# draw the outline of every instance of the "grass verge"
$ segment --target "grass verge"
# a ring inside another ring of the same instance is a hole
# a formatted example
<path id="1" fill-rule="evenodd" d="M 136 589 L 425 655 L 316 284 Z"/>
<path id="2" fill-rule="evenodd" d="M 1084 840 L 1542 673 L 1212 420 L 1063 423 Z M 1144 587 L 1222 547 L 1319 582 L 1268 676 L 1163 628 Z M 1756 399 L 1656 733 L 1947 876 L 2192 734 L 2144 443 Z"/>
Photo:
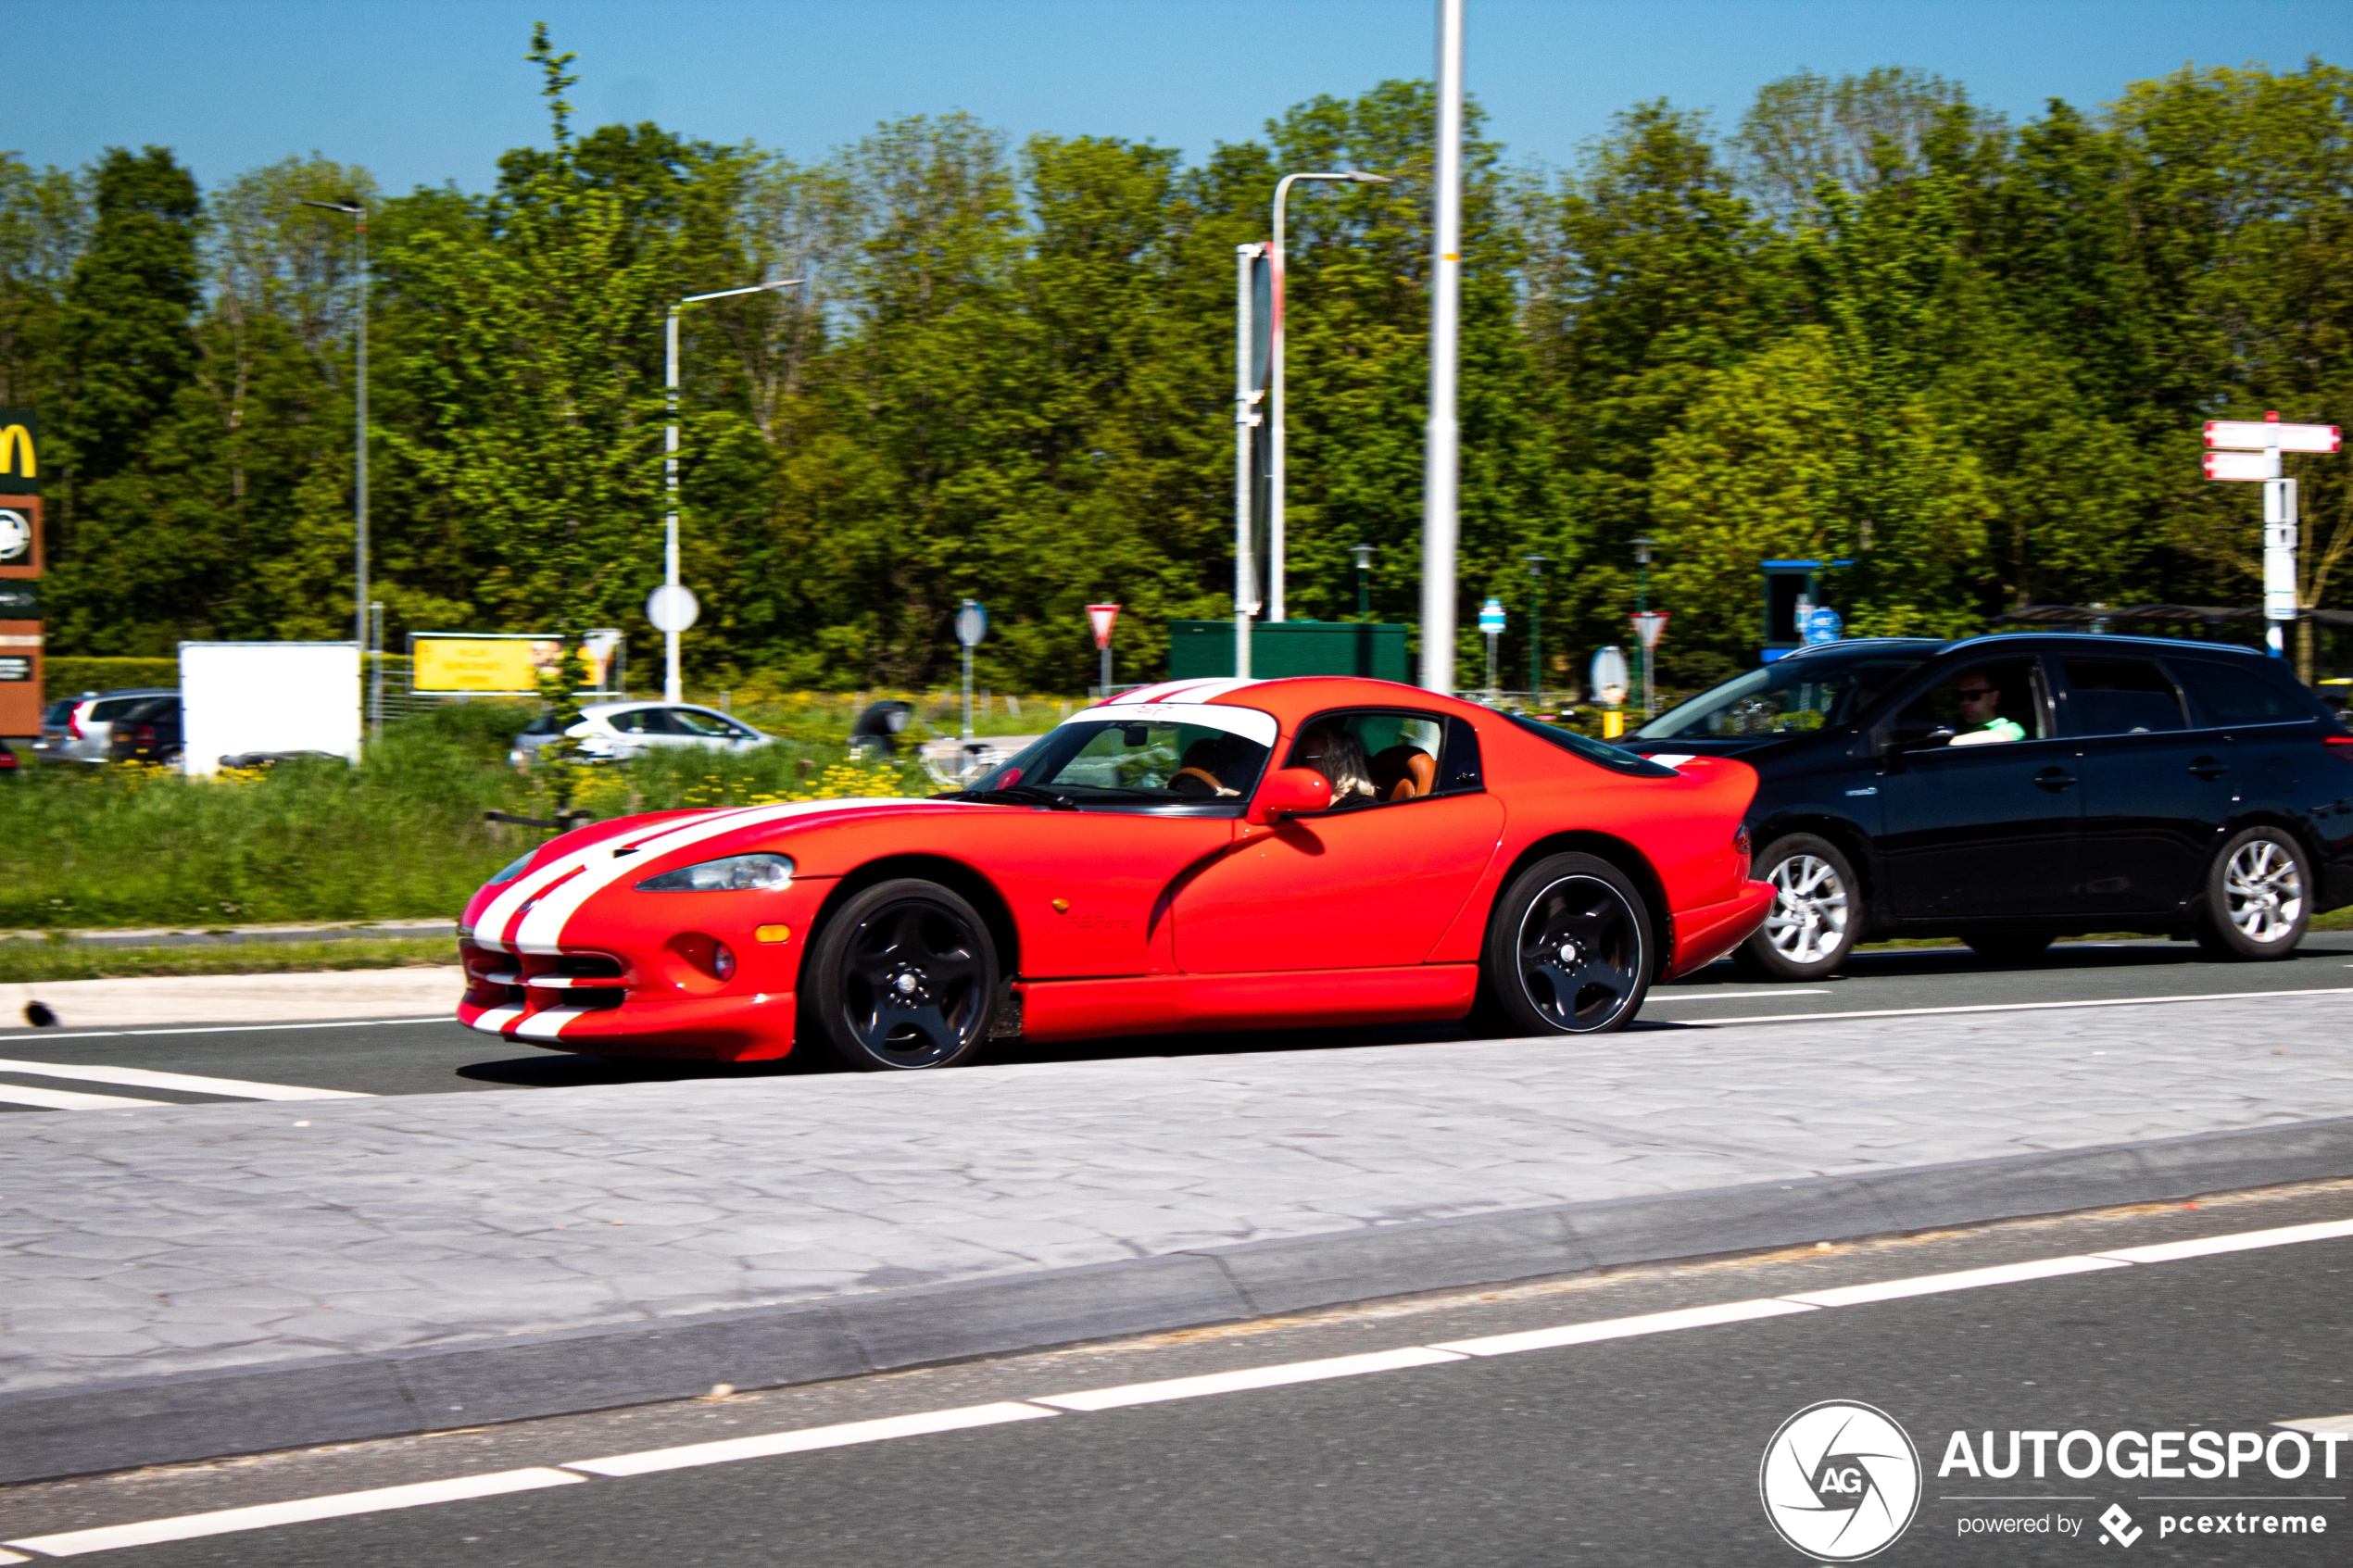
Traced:
<path id="1" fill-rule="evenodd" d="M 213 947 L 102 947 L 50 941 L 15 940 L 0 942 L 0 984 L 132 977 L 296 972 L 456 965 L 456 947 L 452 937 L 367 939 L 301 943 L 244 943 Z"/>

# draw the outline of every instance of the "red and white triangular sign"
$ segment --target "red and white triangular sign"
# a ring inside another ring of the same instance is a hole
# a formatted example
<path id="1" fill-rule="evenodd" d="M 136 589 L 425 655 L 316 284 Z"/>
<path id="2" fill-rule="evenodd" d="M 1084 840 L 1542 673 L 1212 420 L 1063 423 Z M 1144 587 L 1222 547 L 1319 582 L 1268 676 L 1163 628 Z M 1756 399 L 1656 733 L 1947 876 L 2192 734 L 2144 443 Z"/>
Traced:
<path id="1" fill-rule="evenodd" d="M 1630 617 L 1642 646 L 1647 651 L 1654 650 L 1667 623 L 1670 612 L 1663 611 L 1633 612 Z"/>
<path id="2" fill-rule="evenodd" d="M 1091 604 L 1086 608 L 1099 650 L 1108 647 L 1112 640 L 1114 625 L 1122 606 L 1114 604 Z"/>

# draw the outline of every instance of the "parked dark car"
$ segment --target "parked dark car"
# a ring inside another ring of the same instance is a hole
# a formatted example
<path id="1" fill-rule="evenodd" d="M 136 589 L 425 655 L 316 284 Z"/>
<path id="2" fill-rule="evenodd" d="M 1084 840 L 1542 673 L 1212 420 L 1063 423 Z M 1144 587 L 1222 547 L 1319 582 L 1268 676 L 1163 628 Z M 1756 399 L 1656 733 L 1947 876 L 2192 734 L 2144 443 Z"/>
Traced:
<path id="1" fill-rule="evenodd" d="M 2315 914 L 2353 902 L 2353 736 L 2283 661 L 2225 645 L 2102 634 L 1989 635 L 1957 642 L 1890 638 L 1819 644 L 1712 688 L 1641 726 L 1624 744 L 1648 756 L 1736 755 L 1761 774 L 1747 824 L 1756 849 L 1754 873 L 1780 894 L 1764 927 L 1735 955 L 1743 971 L 1762 978 L 1806 979 L 1836 972 L 1859 941 L 1954 935 L 1987 956 L 2022 961 L 2062 935 L 2127 930 L 2196 940 L 2217 958 L 2273 959 L 2291 954 Z"/>
<path id="2" fill-rule="evenodd" d="M 21 771 L 19 761 L 15 753 L 6 742 L 0 742 L 0 776 L 15 776 Z"/>
<path id="3" fill-rule="evenodd" d="M 113 719 L 108 736 L 108 759 L 113 761 L 164 763 L 177 761 L 182 755 L 183 735 L 182 701 L 178 694 L 148 699 Z"/>

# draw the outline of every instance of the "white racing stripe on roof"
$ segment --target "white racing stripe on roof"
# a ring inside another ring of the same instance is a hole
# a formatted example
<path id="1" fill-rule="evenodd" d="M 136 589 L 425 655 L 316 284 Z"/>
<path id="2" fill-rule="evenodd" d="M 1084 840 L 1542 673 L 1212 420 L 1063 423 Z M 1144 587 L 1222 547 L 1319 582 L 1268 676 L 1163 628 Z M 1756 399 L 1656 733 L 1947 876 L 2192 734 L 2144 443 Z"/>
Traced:
<path id="1" fill-rule="evenodd" d="M 1241 736 L 1263 746 L 1273 746 L 1279 727 L 1274 716 L 1260 709 L 1233 706 L 1160 702 L 1145 703 L 1125 701 L 1079 711 L 1056 728 L 1073 724 L 1116 722 L 1173 723 L 1214 729 Z"/>
<path id="2" fill-rule="evenodd" d="M 1262 683 L 1252 678 L 1214 678 L 1170 682 L 1122 694 L 1117 700 L 1122 705 L 1171 702 L 1201 703 Z"/>

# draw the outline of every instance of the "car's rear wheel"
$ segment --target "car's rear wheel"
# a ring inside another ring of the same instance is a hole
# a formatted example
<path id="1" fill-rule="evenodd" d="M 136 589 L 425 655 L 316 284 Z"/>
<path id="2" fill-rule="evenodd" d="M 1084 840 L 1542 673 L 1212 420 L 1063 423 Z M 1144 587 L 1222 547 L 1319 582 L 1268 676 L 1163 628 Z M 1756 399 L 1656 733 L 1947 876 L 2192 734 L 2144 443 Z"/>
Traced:
<path id="1" fill-rule="evenodd" d="M 1656 957 L 1649 911 L 1641 893 L 1617 867 L 1589 854 L 1563 854 L 1541 860 L 1515 879 L 1497 904 L 1488 932 L 1483 979 L 1493 1021 L 1516 1033 L 1537 1035 L 1592 1034 L 1623 1029 L 1637 1014 L 1655 972 Z"/>
<path id="2" fill-rule="evenodd" d="M 2292 954 L 2309 925 L 2311 879 L 2302 846 L 2284 829 L 2259 825 L 2236 834 L 2219 849 L 2207 873 L 2203 916 L 2195 935 L 2201 947 L 2214 956 L 2233 960 L 2285 959 Z"/>
<path id="3" fill-rule="evenodd" d="M 2053 935 L 2026 933 L 1982 933 L 1965 936 L 1964 941 L 1974 952 L 1992 961 L 2001 963 L 2022 963 L 2033 960 L 2047 951 L 2054 940 Z"/>
<path id="4" fill-rule="evenodd" d="M 912 878 L 882 882 L 853 896 L 827 921 L 813 943 L 806 966 L 807 1021 L 837 1057 L 862 1070 L 916 1070 L 957 1065 L 970 1060 L 987 1039 L 999 981 L 998 959 L 985 922 L 963 897 L 941 884 Z"/>
<path id="5" fill-rule="evenodd" d="M 1735 969 L 1755 979 L 1794 981 L 1821 978 L 1837 971 L 1849 958 L 1863 928 L 1863 905 L 1858 881 L 1850 862 L 1835 845 L 1812 834 L 1792 834 L 1772 843 L 1755 859 L 1757 878 L 1771 884 L 1776 895 L 1762 926 L 1734 952 Z"/>

